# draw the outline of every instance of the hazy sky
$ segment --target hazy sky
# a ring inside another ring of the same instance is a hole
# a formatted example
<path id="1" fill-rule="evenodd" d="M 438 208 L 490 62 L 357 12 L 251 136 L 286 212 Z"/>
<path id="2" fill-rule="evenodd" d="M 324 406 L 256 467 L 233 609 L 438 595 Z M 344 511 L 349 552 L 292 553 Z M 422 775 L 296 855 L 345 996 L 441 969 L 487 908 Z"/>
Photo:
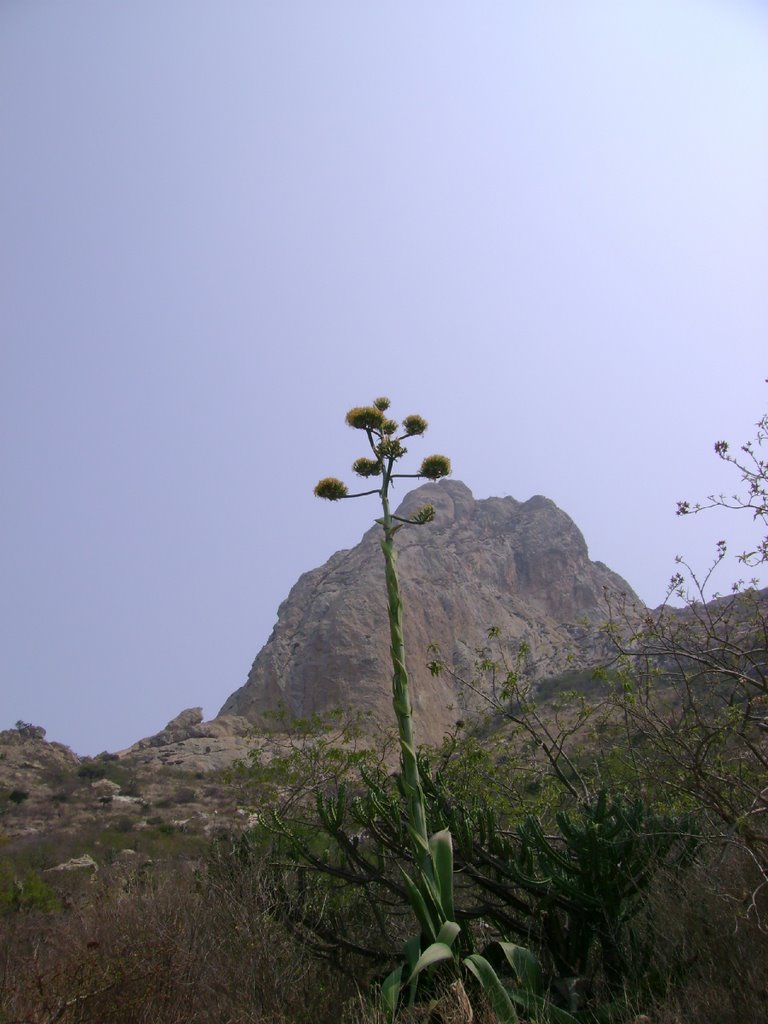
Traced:
<path id="1" fill-rule="evenodd" d="M 504 0 L 496 3 L 249 0 L 0 0 L 0 688 L 0 728 L 29 719 L 82 754 L 119 748 L 157 730 L 181 708 L 201 704 L 209 717 L 243 681 L 296 577 L 358 539 L 377 513 L 372 502 L 320 503 L 311 493 L 319 476 L 348 476 L 360 439 L 342 422 L 347 408 L 389 393 L 395 416 L 419 411 L 431 424 L 413 456 L 443 451 L 476 496 L 545 494 L 575 518 L 595 557 L 624 575 L 648 603 L 660 603 L 678 551 L 703 566 L 720 535 L 748 544 L 748 518 L 676 520 L 675 502 L 737 485 L 711 451 L 717 438 L 745 441 L 768 401 L 768 8 L 755 0 Z"/>

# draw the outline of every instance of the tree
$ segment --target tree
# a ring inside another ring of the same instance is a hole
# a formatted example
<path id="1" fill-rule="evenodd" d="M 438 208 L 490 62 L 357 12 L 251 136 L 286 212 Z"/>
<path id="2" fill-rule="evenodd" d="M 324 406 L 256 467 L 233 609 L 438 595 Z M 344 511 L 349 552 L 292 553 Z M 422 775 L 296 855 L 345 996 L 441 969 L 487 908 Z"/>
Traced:
<path id="1" fill-rule="evenodd" d="M 26 738 L 35 739 L 43 739 L 46 734 L 46 730 L 41 726 L 35 725 L 21 720 L 17 720 L 14 727 L 19 734 Z"/>
<path id="2" fill-rule="evenodd" d="M 719 458 L 734 467 L 740 475 L 745 491 L 728 496 L 724 494 L 710 495 L 703 503 L 699 502 L 692 505 L 689 501 L 678 501 L 677 515 L 696 514 L 713 507 L 719 507 L 751 512 L 753 517 L 766 532 L 752 551 L 742 552 L 738 557 L 744 566 L 755 567 L 768 562 L 768 460 L 762 457 L 762 446 L 768 439 L 768 414 L 764 414 L 756 425 L 757 429 L 756 438 L 741 445 L 738 454 L 733 454 L 729 442 L 722 440 L 715 442 L 714 449 Z M 722 552 L 718 551 L 718 562 L 725 553 L 724 546 Z M 743 586 L 739 580 L 738 587 Z M 758 580 L 753 580 L 755 586 Z"/>
<path id="3" fill-rule="evenodd" d="M 639 627 L 628 627 L 631 617 L 626 607 L 611 608 L 611 630 L 623 664 L 623 684 L 616 697 L 630 743 L 627 747 L 626 760 L 657 789 L 662 785 L 668 799 L 687 807 L 697 806 L 708 820 L 711 838 L 746 849 L 758 868 L 763 885 L 768 885 L 768 590 L 760 590 L 758 578 L 734 581 L 727 595 L 711 593 L 715 570 L 722 566 L 727 554 L 727 542 L 720 540 L 710 567 L 700 574 L 681 556 L 661 608 L 643 611 Z M 768 438 L 768 415 L 759 420 L 755 439 L 742 445 L 735 455 L 727 441 L 716 441 L 714 452 L 740 474 L 740 489 L 731 495 L 711 495 L 701 503 L 678 501 L 677 514 L 686 517 L 716 507 L 750 513 L 763 534 L 753 548 L 738 555 L 743 566 L 758 569 L 768 563 L 768 463 L 761 452 Z M 682 603 L 682 608 L 672 606 L 674 597 Z"/>

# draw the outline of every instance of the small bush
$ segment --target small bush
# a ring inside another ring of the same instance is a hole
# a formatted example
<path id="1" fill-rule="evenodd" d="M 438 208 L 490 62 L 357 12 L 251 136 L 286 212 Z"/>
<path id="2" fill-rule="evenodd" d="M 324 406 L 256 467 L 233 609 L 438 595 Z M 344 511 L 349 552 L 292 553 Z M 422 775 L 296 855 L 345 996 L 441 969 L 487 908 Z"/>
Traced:
<path id="1" fill-rule="evenodd" d="M 46 730 L 41 726 L 19 720 L 15 724 L 15 729 L 24 737 L 32 739 L 43 739 L 46 734 Z"/>
<path id="2" fill-rule="evenodd" d="M 16 875 L 10 862 L 6 861 L 0 864 L 0 914 L 23 912 L 52 912 L 60 909 L 58 898 L 51 888 L 35 870 L 27 870 L 20 879 Z"/>

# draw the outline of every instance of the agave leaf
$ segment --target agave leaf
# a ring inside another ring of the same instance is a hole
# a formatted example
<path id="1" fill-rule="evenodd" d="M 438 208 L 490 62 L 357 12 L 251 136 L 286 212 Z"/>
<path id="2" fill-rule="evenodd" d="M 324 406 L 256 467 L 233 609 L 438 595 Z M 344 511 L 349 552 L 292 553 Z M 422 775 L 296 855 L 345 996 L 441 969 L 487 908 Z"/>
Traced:
<path id="1" fill-rule="evenodd" d="M 407 986 L 408 991 L 407 1002 L 407 1006 L 413 1006 L 415 1001 L 417 986 L 417 977 L 413 977 L 413 972 L 421 952 L 421 935 L 415 935 L 406 941 L 403 948 L 403 953 L 409 979 Z"/>
<path id="2" fill-rule="evenodd" d="M 439 891 L 441 908 L 445 917 L 449 920 L 454 920 L 453 887 L 453 850 L 451 832 L 446 829 L 432 835 L 429 844 L 435 879 Z"/>
<path id="3" fill-rule="evenodd" d="M 420 859 L 425 856 L 430 856 L 430 851 L 429 846 L 419 832 L 415 829 L 411 823 L 407 823 L 407 830 L 417 850 L 419 858 Z"/>
<path id="4" fill-rule="evenodd" d="M 431 873 L 420 871 L 420 890 L 425 900 L 436 923 L 436 926 L 442 924 L 446 919 L 448 915 L 444 913 L 439 888 Z"/>
<path id="5" fill-rule="evenodd" d="M 447 916 L 443 911 L 439 888 L 433 874 L 431 861 L 423 868 L 416 865 L 416 878 L 411 880 L 418 889 L 432 919 L 436 930 L 445 921 Z M 436 938 L 432 935 L 430 941 Z"/>
<path id="6" fill-rule="evenodd" d="M 454 921 L 444 921 L 436 939 L 437 942 L 441 942 L 451 946 L 461 929 L 459 924 Z"/>
<path id="7" fill-rule="evenodd" d="M 502 984 L 493 968 L 487 960 L 479 954 L 472 954 L 463 960 L 463 963 L 479 982 L 497 1017 L 499 1024 L 518 1024 L 519 1018 L 507 991 Z"/>
<path id="8" fill-rule="evenodd" d="M 436 941 L 429 946 L 421 955 L 415 965 L 411 975 L 408 980 L 409 984 L 425 969 L 436 963 L 454 959 L 454 955 L 449 945 Z"/>
<path id="9" fill-rule="evenodd" d="M 535 1020 L 550 1021 L 554 1024 L 578 1024 L 578 1019 L 565 1010 L 554 1005 L 544 997 L 522 989 L 509 990 L 509 997 L 515 1002 L 526 1010 Z"/>
<path id="10" fill-rule="evenodd" d="M 432 943 L 436 938 L 437 928 L 423 895 L 417 886 L 407 873 L 401 868 L 403 878 L 409 902 L 423 932 Z"/>
<path id="11" fill-rule="evenodd" d="M 397 1006 L 401 985 L 403 967 L 401 965 L 390 973 L 382 984 L 380 994 L 381 1004 L 390 1021 L 394 1024 Z"/>
<path id="12" fill-rule="evenodd" d="M 525 992 L 542 995 L 545 989 L 544 982 L 539 963 L 535 955 L 525 948 L 513 943 L 501 941 L 495 944 L 500 948 L 506 959 L 514 971 L 520 985 Z"/>
<path id="13" fill-rule="evenodd" d="M 421 952 L 421 935 L 413 935 L 404 943 L 403 954 L 410 974 L 412 973 Z"/>

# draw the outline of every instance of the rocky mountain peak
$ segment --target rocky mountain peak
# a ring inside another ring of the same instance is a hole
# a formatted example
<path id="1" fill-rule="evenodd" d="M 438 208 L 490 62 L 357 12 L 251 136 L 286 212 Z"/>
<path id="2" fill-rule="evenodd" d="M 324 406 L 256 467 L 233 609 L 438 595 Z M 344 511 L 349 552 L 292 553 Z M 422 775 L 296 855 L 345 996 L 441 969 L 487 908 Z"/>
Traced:
<path id="1" fill-rule="evenodd" d="M 511 497 L 474 498 L 469 488 L 458 480 L 425 484 L 406 494 L 396 514 L 406 517 L 428 502 L 436 508 L 436 520 L 427 526 L 406 528 L 397 535 L 398 561 L 405 608 L 405 631 L 415 717 L 420 741 L 438 742 L 457 717 L 461 697 L 448 674 L 434 678 L 427 669 L 429 644 L 439 644 L 444 660 L 464 674 L 471 672 L 475 649 L 483 644 L 489 627 L 497 626 L 505 638 L 527 642 L 536 673 L 542 678 L 563 671 L 576 657 L 581 665 L 595 664 L 607 653 L 595 627 L 606 618 L 606 593 L 634 595 L 627 583 L 601 563 L 590 561 L 584 538 L 572 520 L 550 500 L 540 495 L 521 502 Z M 373 525 L 355 548 L 335 553 L 325 565 L 302 575 L 278 610 L 278 620 L 266 645 L 257 655 L 245 685 L 229 697 L 219 714 L 234 714 L 259 723 L 281 706 L 291 715 L 302 716 L 343 706 L 388 723 L 391 716 L 389 642 L 380 526 Z"/>

